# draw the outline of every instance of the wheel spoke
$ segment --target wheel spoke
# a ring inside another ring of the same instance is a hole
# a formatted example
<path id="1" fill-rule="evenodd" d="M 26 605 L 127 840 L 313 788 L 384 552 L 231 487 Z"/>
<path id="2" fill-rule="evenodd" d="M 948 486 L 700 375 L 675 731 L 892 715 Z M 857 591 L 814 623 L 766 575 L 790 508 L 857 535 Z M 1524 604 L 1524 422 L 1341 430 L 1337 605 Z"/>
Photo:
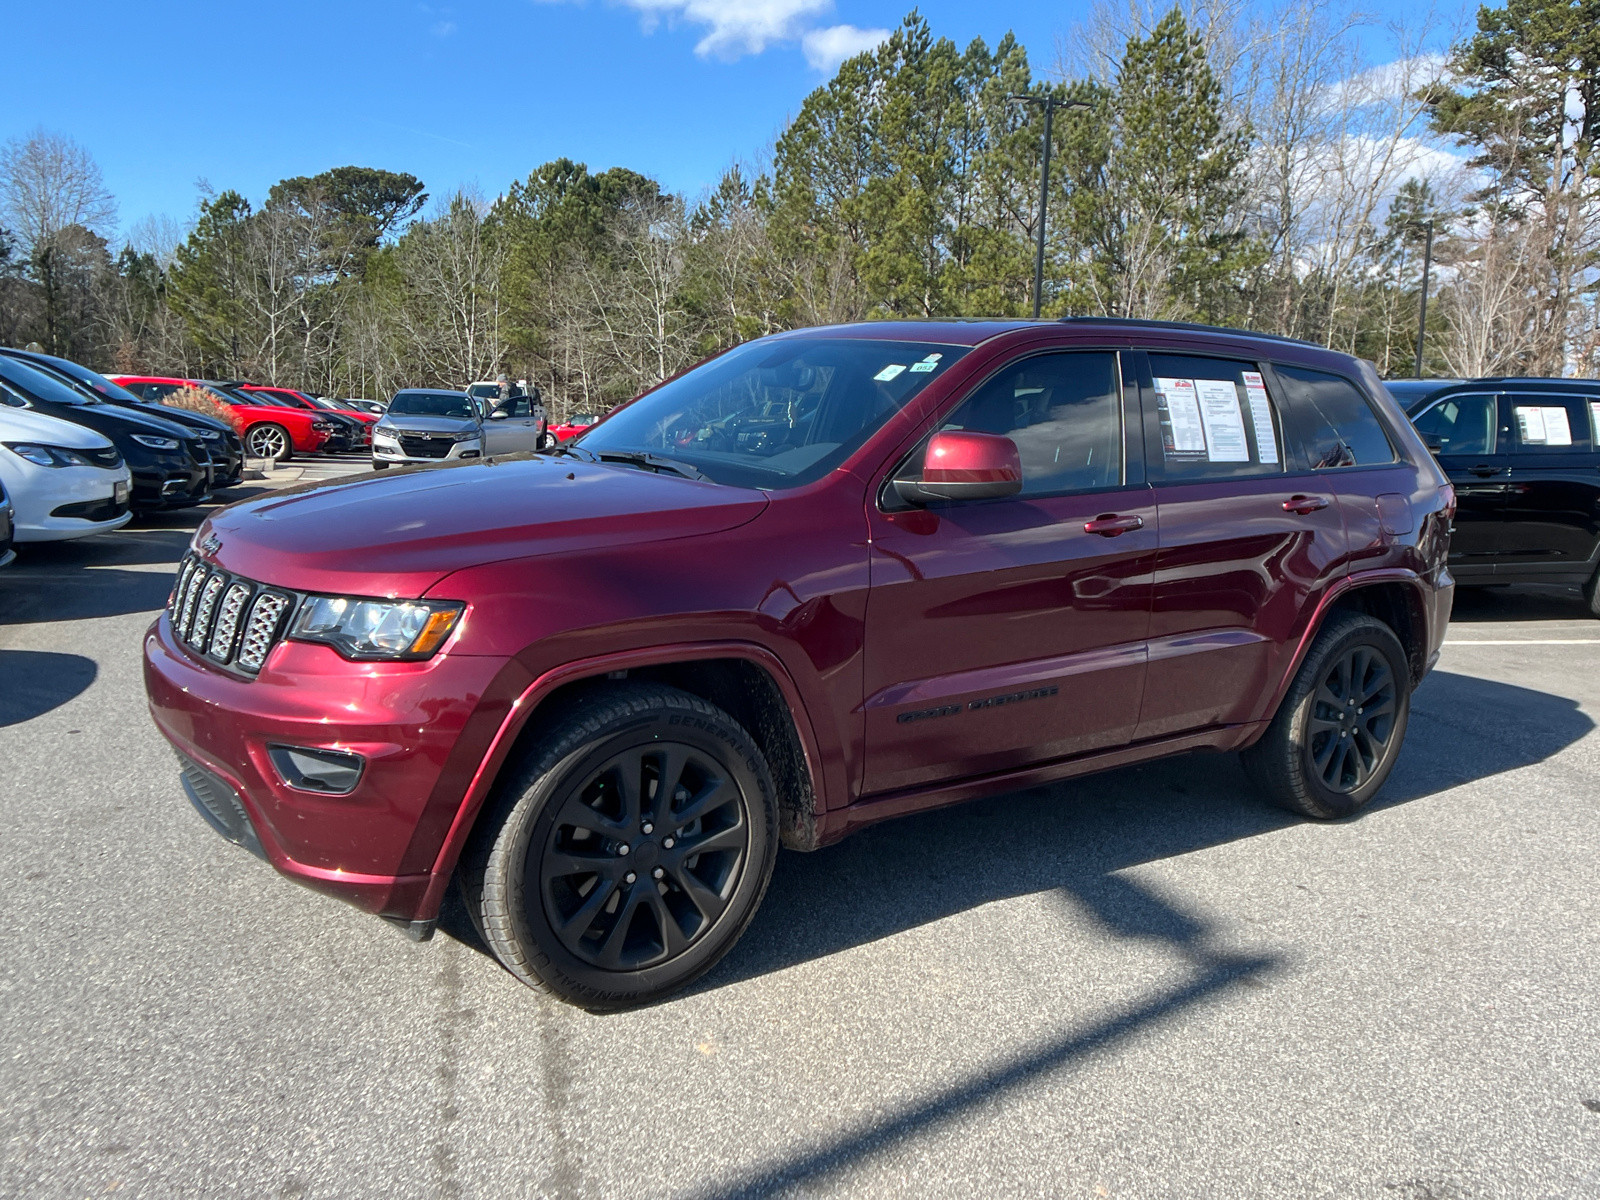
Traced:
<path id="1" fill-rule="evenodd" d="M 681 745 L 673 745 L 662 748 L 657 754 L 658 774 L 657 793 L 652 811 L 656 822 L 664 823 L 676 819 L 672 811 L 674 793 L 680 784 L 690 756 L 689 748 Z"/>
<path id="2" fill-rule="evenodd" d="M 563 806 L 557 820 L 558 827 L 567 826 L 588 831 L 602 837 L 616 837 L 626 831 L 626 822 L 615 822 L 605 814 L 583 801 L 581 793 L 574 793 Z"/>
<path id="3" fill-rule="evenodd" d="M 621 957 L 634 916 L 643 900 L 640 893 L 642 884 L 635 884 L 624 898 L 618 909 L 616 920 L 600 944 L 596 956 L 599 964 L 609 969 L 618 969 L 621 965 Z"/>
<path id="4" fill-rule="evenodd" d="M 690 900 L 701 914 L 708 925 L 716 920 L 727 907 L 727 901 L 718 893 L 707 886 L 690 871 L 682 870 L 675 873 L 674 877 Z"/>
<path id="5" fill-rule="evenodd" d="M 607 902 L 616 887 L 615 881 L 602 877 L 580 907 L 564 920 L 556 923 L 556 931 L 563 943 L 576 953 L 583 953 L 579 944 L 597 915 Z"/>
<path id="6" fill-rule="evenodd" d="M 654 915 L 660 931 L 666 956 L 670 958 L 680 953 L 688 947 L 689 939 L 683 932 L 676 918 L 662 896 L 652 886 L 647 893 L 646 900 Z"/>
<path id="7" fill-rule="evenodd" d="M 565 852 L 553 848 L 546 851 L 541 866 L 544 877 L 549 879 L 588 874 L 595 874 L 608 877 L 618 874 L 622 860 L 615 856 L 603 853 L 589 854 Z"/>
<path id="8" fill-rule="evenodd" d="M 673 814 L 673 821 L 679 827 L 689 825 L 726 804 L 739 799 L 738 789 L 726 778 L 716 777 L 698 794 L 691 798 L 683 809 Z"/>
<path id="9" fill-rule="evenodd" d="M 746 831 L 742 822 L 723 829 L 717 830 L 703 836 L 686 840 L 678 845 L 679 857 L 686 858 L 699 854 L 728 849 L 742 849 L 746 842 Z"/>

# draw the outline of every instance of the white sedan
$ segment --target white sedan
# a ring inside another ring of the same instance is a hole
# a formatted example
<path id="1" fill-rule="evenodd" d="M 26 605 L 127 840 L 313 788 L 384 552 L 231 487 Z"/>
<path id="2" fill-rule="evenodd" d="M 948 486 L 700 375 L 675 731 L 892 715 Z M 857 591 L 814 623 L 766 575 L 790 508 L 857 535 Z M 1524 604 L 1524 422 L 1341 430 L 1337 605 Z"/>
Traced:
<path id="1" fill-rule="evenodd" d="M 0 480 L 13 506 L 14 536 L 16 544 L 70 539 L 119 528 L 131 521 L 129 506 L 131 475 L 127 465 L 109 439 L 88 428 L 33 411 L 0 406 Z"/>

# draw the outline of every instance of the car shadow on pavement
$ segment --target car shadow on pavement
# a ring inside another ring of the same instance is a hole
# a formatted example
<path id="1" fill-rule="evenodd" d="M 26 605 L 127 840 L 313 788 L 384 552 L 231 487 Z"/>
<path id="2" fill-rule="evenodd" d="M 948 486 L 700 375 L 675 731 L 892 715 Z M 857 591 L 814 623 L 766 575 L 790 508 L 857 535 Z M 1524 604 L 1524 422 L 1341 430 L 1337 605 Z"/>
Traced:
<path id="1" fill-rule="evenodd" d="M 997 900 L 1054 889 L 1115 937 L 1159 943 L 1192 967 L 1184 981 L 1144 998 L 1121 1012 L 1010 1057 L 912 1104 L 694 1194 L 710 1197 L 761 1195 L 806 1185 L 989 1103 L 996 1095 L 1127 1037 L 1155 1021 L 1239 985 L 1257 986 L 1277 960 L 1219 951 L 1214 928 L 1119 873 L 1129 867 L 1287 828 L 1300 820 L 1261 801 L 1234 755 L 1190 755 L 886 823 L 814 854 L 782 854 L 764 904 L 741 942 L 695 990 L 711 990 L 855 947 Z M 1403 758 L 1377 802 L 1353 822 L 1478 779 L 1545 760 L 1589 733 L 1595 725 L 1573 700 L 1478 678 L 1436 671 L 1417 692 Z"/>
<path id="2" fill-rule="evenodd" d="M 1562 620 L 1595 620 L 1578 586 L 1530 584 L 1492 587 L 1457 585 L 1450 619 L 1453 625 L 1474 625 L 1506 621 L 1527 622 Z"/>
<path id="3" fill-rule="evenodd" d="M 0 649 L 0 728 L 20 724 L 58 708 L 87 690 L 97 678 L 98 669 L 91 659 L 78 655 L 45 651 Z"/>

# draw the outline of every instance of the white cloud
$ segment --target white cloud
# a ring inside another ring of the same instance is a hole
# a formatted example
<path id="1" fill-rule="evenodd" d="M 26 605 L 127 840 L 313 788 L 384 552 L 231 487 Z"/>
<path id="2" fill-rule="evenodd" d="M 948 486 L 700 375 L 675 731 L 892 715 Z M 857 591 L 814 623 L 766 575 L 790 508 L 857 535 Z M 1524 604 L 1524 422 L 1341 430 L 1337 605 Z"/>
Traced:
<path id="1" fill-rule="evenodd" d="M 803 37 L 801 43 L 807 61 L 814 70 L 830 75 L 846 60 L 875 47 L 890 37 L 891 31 L 887 29 L 863 29 L 847 24 L 810 30 Z"/>
<path id="2" fill-rule="evenodd" d="M 663 19 L 708 27 L 708 31 L 694 49 L 699 56 L 733 59 L 746 53 L 758 54 L 774 43 L 794 40 L 802 36 L 808 18 L 830 10 L 833 0 L 621 0 L 625 5 L 640 12 L 647 32 Z"/>
<path id="3" fill-rule="evenodd" d="M 1448 58 L 1444 53 L 1431 52 L 1378 65 L 1327 88 L 1327 98 L 1330 108 L 1346 104 L 1356 107 L 1400 99 L 1443 80 L 1447 75 Z"/>
<path id="4" fill-rule="evenodd" d="M 442 38 L 450 36 L 456 31 L 457 27 L 455 23 L 450 21 L 441 21 L 432 26 L 430 31 L 434 36 Z"/>

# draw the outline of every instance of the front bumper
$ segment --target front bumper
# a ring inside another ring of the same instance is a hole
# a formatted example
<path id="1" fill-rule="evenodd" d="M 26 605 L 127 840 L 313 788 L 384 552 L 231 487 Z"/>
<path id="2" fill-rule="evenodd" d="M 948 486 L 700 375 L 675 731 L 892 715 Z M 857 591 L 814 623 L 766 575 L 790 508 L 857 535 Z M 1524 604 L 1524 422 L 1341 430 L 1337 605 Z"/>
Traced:
<path id="1" fill-rule="evenodd" d="M 373 458 L 377 461 L 391 463 L 422 463 L 460 460 L 464 458 L 481 458 L 483 454 L 481 437 L 469 441 L 453 442 L 444 454 L 422 454 L 410 453 L 399 444 L 374 441 L 372 447 Z"/>
<path id="2" fill-rule="evenodd" d="M 164 612 L 144 638 L 144 672 L 152 718 L 178 752 L 235 796 L 241 819 L 230 823 L 224 794 L 220 832 L 243 845 L 252 837 L 261 854 L 279 873 L 376 914 L 406 922 L 435 915 L 420 912 L 441 847 L 465 795 L 523 681 L 520 671 L 506 671 L 507 659 L 443 654 L 423 663 L 352 663 L 325 646 L 283 641 L 272 650 L 259 676 L 251 681 L 206 664 L 174 639 L 169 618 Z M 367 761 L 359 783 L 350 794 L 334 795 L 294 789 L 280 777 L 267 753 L 269 743 L 357 753 Z"/>

